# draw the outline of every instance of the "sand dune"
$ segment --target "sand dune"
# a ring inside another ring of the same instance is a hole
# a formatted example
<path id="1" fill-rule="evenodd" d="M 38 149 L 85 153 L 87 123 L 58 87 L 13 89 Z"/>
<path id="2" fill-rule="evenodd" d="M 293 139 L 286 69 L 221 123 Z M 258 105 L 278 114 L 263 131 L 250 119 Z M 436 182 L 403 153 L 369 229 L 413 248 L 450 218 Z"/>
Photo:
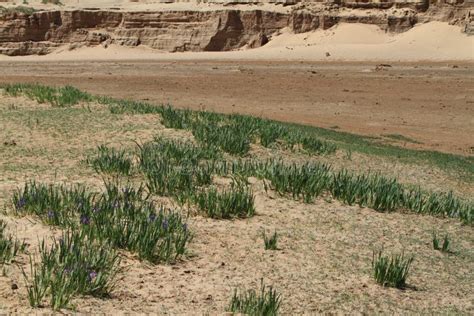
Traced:
<path id="1" fill-rule="evenodd" d="M 350 61 L 474 61 L 474 37 L 462 33 L 459 27 L 440 22 L 431 22 L 418 25 L 405 33 L 395 34 L 385 33 L 375 25 L 357 24 L 340 24 L 330 29 L 298 34 L 293 34 L 287 29 L 272 38 L 266 46 L 255 49 L 245 49 L 229 52 L 206 52 L 164 53 L 144 47 L 129 48 L 112 45 L 107 48 L 100 47 L 85 47 L 73 50 L 64 47 L 53 53 L 45 56 L 10 57 L 0 55 L 0 60 L 25 60 L 29 61 L 74 60 L 140 59 L 153 60 L 187 60 L 204 59 L 227 60 L 231 59 L 242 60 L 269 60 Z"/>

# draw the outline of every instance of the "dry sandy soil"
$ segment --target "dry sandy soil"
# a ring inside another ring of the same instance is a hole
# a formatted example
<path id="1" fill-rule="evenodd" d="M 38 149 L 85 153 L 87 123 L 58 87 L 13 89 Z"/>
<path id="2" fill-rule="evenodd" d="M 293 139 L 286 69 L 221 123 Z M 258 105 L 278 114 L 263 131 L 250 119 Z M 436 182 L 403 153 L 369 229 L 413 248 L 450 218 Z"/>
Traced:
<path id="1" fill-rule="evenodd" d="M 328 197 L 319 199 L 313 204 L 306 204 L 265 192 L 262 182 L 252 180 L 256 198 L 257 216 L 244 220 L 224 221 L 195 216 L 189 217 L 189 227 L 196 234 L 190 246 L 190 256 L 174 265 L 148 265 L 125 253 L 123 265 L 126 269 L 110 299 L 77 298 L 73 302 L 78 312 L 93 313 L 220 314 L 225 310 L 234 288 L 257 288 L 262 277 L 267 284 L 273 284 L 283 296 L 282 313 L 287 314 L 320 313 L 387 313 L 404 314 L 451 313 L 472 314 L 474 310 L 473 298 L 474 270 L 474 237 L 471 226 L 461 225 L 458 220 L 399 213 L 380 213 L 364 208 L 346 206 Z M 0 202 L 9 211 L 12 191 L 29 179 L 51 182 L 82 183 L 98 189 L 102 180 L 83 161 L 100 143 L 132 149 L 137 141 L 143 143 L 158 134 L 170 137 L 188 138 L 190 133 L 163 128 L 155 115 L 113 115 L 103 106 L 81 105 L 68 109 L 52 108 L 26 99 L 0 96 L 0 140 L 16 140 L 17 146 L 0 146 L 1 165 Z M 430 175 L 431 166 L 407 165 L 395 162 L 388 165 L 380 158 L 356 155 L 348 162 L 341 153 L 327 157 L 310 157 L 282 151 L 271 151 L 255 146 L 251 156 L 281 155 L 288 159 L 328 160 L 336 166 L 346 163 L 356 169 L 362 167 L 378 167 L 387 172 L 398 170 L 398 176 L 403 182 L 416 183 L 428 188 L 432 182 L 445 191 L 449 176 L 440 170 Z M 388 251 L 416 254 L 416 260 L 409 278 L 409 288 L 402 290 L 379 287 L 371 277 L 372 251 L 383 246 Z M 0 279 L 0 312 L 12 313 L 50 312 L 49 308 L 32 310 L 28 307 L 25 285 L 20 268 L 28 269 L 28 255 L 21 255 L 15 264 L 6 267 Z M 29 243 L 28 251 L 34 254 L 39 239 L 56 233 L 36 219 L 1 216 L 7 221 L 9 230 Z M 446 255 L 431 248 L 431 235 L 433 230 L 450 233 L 454 252 Z M 98 92 L 100 87 L 117 95 L 128 93 L 141 85 L 136 84 L 125 91 L 109 88 L 115 84 L 105 74 L 95 86 L 84 78 L 85 87 Z M 276 231 L 280 234 L 279 251 L 264 251 L 261 236 L 263 230 Z M 129 69 L 150 68 L 147 64 L 128 64 Z M 324 70 L 336 81 L 335 69 Z M 207 73 L 220 72 L 207 65 Z M 63 80 L 51 75 L 48 80 Z M 247 65 L 256 71 L 258 66 Z M 12 291 L 12 284 L 19 288 Z"/>
<path id="2" fill-rule="evenodd" d="M 474 64 L 460 62 L 428 63 L 424 62 L 394 63 L 380 71 L 375 71 L 377 63 L 318 62 L 204 61 L 70 61 L 52 62 L 0 61 L 0 82 L 35 82 L 52 85 L 72 85 L 92 93 L 137 100 L 145 100 L 156 103 L 170 103 L 175 106 L 224 112 L 246 113 L 281 120 L 330 128 L 378 137 L 393 134 L 403 135 L 410 140 L 398 142 L 399 145 L 469 155 L 473 153 L 474 115 Z"/>

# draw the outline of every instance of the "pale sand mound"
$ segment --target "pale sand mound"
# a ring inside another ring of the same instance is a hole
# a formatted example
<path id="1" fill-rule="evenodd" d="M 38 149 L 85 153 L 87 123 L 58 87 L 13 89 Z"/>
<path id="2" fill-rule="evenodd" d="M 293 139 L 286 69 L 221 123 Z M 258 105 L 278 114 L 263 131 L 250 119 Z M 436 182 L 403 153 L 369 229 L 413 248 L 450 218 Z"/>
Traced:
<path id="1" fill-rule="evenodd" d="M 266 50 L 274 56 L 282 57 L 286 49 L 291 51 L 291 58 L 295 57 L 306 60 L 315 59 L 321 59 L 326 56 L 326 52 L 330 53 L 332 59 L 345 60 L 399 60 L 403 61 L 426 60 L 474 60 L 474 38 L 460 32 L 459 27 L 440 22 L 431 22 L 425 24 L 421 24 L 404 33 L 391 35 L 384 32 L 374 25 L 356 24 L 341 24 L 331 29 L 324 31 L 319 31 L 303 34 L 296 34 L 285 33 L 277 37 L 260 51 Z"/>
<path id="2" fill-rule="evenodd" d="M 257 49 L 250 49 L 228 52 L 206 52 L 166 53 L 153 50 L 144 47 L 134 48 L 120 47 L 113 45 L 105 50 L 102 46 L 82 48 L 70 52 L 66 47 L 46 56 L 37 56 L 15 57 L 0 56 L 0 60 L 74 60 L 141 59 L 168 60 L 214 59 L 261 60 L 308 60 L 318 61 L 322 60 L 357 61 L 474 61 L 474 37 L 463 34 L 458 26 L 452 26 L 442 22 L 431 22 L 425 24 L 421 24 L 404 33 L 398 34 L 387 34 L 374 25 L 358 24 L 340 24 L 330 29 L 298 34 L 294 34 L 287 30 L 276 36 L 265 46 Z"/>

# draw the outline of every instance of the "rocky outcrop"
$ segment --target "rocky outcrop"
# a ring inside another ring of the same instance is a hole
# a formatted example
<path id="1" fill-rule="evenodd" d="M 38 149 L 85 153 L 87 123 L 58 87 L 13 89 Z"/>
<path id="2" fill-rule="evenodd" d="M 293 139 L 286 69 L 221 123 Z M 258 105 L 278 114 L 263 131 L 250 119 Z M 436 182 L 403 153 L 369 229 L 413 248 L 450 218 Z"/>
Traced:
<path id="1" fill-rule="evenodd" d="M 275 33 L 287 26 L 297 33 L 329 28 L 340 22 L 374 24 L 389 32 L 402 32 L 410 28 L 420 20 L 424 21 L 437 18 L 464 21 L 462 17 L 468 6 L 459 0 L 447 0 L 455 3 L 439 2 L 434 7 L 426 0 L 380 0 L 376 1 L 366 0 L 332 0 L 323 2 L 315 1 L 298 3 L 285 13 L 260 10 L 239 10 L 227 9 L 223 10 L 191 11 L 128 12 L 107 10 L 93 10 L 47 11 L 28 13 L 16 12 L 11 10 L 0 15 L 0 53 L 10 55 L 46 54 L 60 46 L 67 45 L 71 48 L 87 45 L 87 46 L 116 44 L 130 47 L 142 45 L 159 50 L 172 52 L 185 51 L 226 51 L 247 47 L 252 48 L 265 45 Z"/>

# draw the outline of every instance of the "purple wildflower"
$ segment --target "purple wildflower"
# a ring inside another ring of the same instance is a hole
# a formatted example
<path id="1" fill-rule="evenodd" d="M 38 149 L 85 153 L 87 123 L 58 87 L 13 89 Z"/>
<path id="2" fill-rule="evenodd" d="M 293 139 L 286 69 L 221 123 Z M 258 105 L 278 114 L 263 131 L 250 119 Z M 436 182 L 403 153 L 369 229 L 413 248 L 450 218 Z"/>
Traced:
<path id="1" fill-rule="evenodd" d="M 162 225 L 163 229 L 167 229 L 168 227 L 168 220 L 166 219 L 164 219 L 162 223 Z"/>
<path id="2" fill-rule="evenodd" d="M 72 271 L 70 268 L 65 268 L 64 271 L 65 274 L 69 275 Z"/>
<path id="3" fill-rule="evenodd" d="M 92 210 L 94 213 L 98 213 L 99 212 L 99 208 L 96 206 L 94 206 Z"/>
<path id="4" fill-rule="evenodd" d="M 149 215 L 149 220 L 150 222 L 154 222 L 156 219 L 156 214 L 152 213 Z"/>
<path id="5" fill-rule="evenodd" d="M 89 271 L 88 279 L 89 281 L 93 281 L 97 276 L 98 275 L 97 272 L 93 271 L 92 271 L 90 273 Z"/>
<path id="6" fill-rule="evenodd" d="M 47 214 L 48 218 L 51 219 L 55 217 L 55 212 L 53 210 L 49 210 Z"/>
<path id="7" fill-rule="evenodd" d="M 86 215 L 81 215 L 80 219 L 80 223 L 86 225 L 88 225 L 90 222 L 89 216 L 88 218 Z"/>
<path id="8" fill-rule="evenodd" d="M 22 198 L 24 197 L 20 198 L 16 205 L 16 208 L 19 209 L 23 208 L 26 204 L 26 202 L 24 198 Z"/>

